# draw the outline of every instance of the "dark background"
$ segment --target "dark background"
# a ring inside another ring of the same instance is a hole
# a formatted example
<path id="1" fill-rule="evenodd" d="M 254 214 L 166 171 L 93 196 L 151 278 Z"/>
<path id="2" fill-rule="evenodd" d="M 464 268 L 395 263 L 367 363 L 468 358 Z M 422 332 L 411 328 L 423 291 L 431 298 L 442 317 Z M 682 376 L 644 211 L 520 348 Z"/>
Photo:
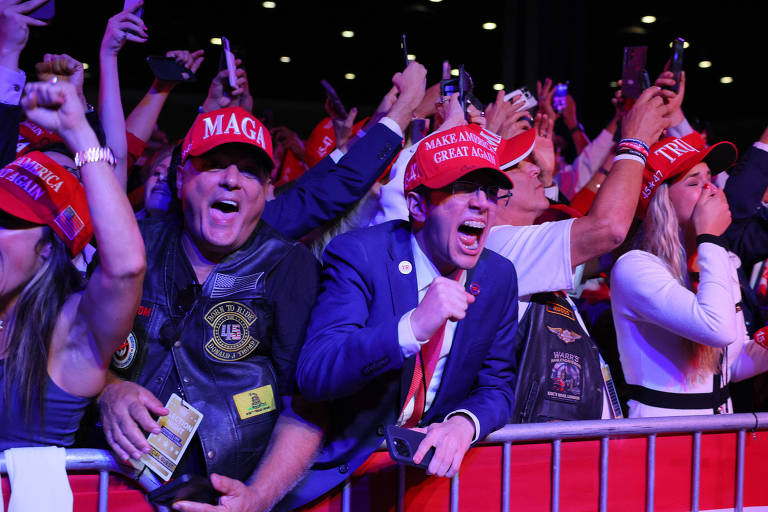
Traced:
<path id="1" fill-rule="evenodd" d="M 685 54 L 688 89 L 684 105 L 687 117 L 711 121 L 715 140 L 732 139 L 742 150 L 761 135 L 768 116 L 763 66 L 767 47 L 765 2 L 694 3 L 690 2 L 607 2 L 442 0 L 439 4 L 428 1 L 345 1 L 305 2 L 277 0 L 275 9 L 264 8 L 261 1 L 232 0 L 215 2 L 148 0 L 143 13 L 150 37 L 146 44 L 127 43 L 120 55 L 121 82 L 126 115 L 148 88 L 153 78 L 144 58 L 174 49 L 206 49 L 206 60 L 198 73 L 198 83 L 178 85 L 160 119 L 160 126 L 172 138 L 180 138 L 194 117 L 219 62 L 220 47 L 210 44 L 210 37 L 227 35 L 247 69 L 257 114 L 271 108 L 278 124 L 288 125 L 304 138 L 324 115 L 322 77 L 333 84 L 347 107 L 358 106 L 363 116 L 370 113 L 391 84 L 391 75 L 402 67 L 399 39 L 402 32 L 408 34 L 408 51 L 427 67 L 429 85 L 439 80 L 442 60 L 447 58 L 455 68 L 463 63 L 475 82 L 475 94 L 485 103 L 495 98 L 494 83 L 504 83 L 508 91 L 525 84 L 535 92 L 536 80 L 548 76 L 558 81 L 568 80 L 587 134 L 595 136 L 612 115 L 612 82 L 620 78 L 624 45 L 648 45 L 648 67 L 652 80 L 662 69 L 671 52 L 669 42 L 679 35 L 691 43 Z M 95 2 L 58 1 L 56 16 L 48 28 L 34 28 L 21 62 L 28 73 L 45 52 L 65 52 L 89 64 L 85 90 L 91 103 L 97 103 L 98 49 L 107 19 L 122 8 L 122 1 Z M 488 20 L 497 23 L 497 29 L 488 32 L 480 26 Z M 643 15 L 656 15 L 656 23 L 644 24 L 639 21 Z M 698 69 L 697 62 L 705 59 L 714 62 L 710 69 Z M 719 78 L 726 75 L 735 78 L 732 84 L 720 84 Z M 342 30 L 353 30 L 356 37 L 349 39 L 340 36 Z M 284 54 L 292 59 L 287 65 L 278 60 Z M 348 71 L 357 75 L 355 80 L 343 79 Z"/>

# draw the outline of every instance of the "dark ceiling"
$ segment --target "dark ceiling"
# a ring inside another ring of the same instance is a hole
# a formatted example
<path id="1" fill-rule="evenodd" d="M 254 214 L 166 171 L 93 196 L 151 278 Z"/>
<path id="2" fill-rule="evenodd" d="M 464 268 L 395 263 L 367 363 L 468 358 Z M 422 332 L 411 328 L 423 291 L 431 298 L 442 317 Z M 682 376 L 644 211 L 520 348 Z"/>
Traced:
<path id="1" fill-rule="evenodd" d="M 173 137 L 180 137 L 193 116 L 218 65 L 220 48 L 209 43 L 211 37 L 226 35 L 246 64 L 257 111 L 271 107 L 279 124 L 287 124 L 305 137 L 323 115 L 324 92 L 319 83 L 323 77 L 333 84 L 348 108 L 357 105 L 366 115 L 389 88 L 391 75 L 401 67 L 400 34 L 407 33 L 409 52 L 428 68 L 428 83 L 439 81 L 442 59 L 448 59 L 454 67 L 463 64 L 474 79 L 476 95 L 485 103 L 494 99 L 493 83 L 505 83 L 507 91 L 525 84 L 535 90 L 535 81 L 546 76 L 569 82 L 583 122 L 589 134 L 595 135 L 611 116 L 611 82 L 620 78 L 623 45 L 648 45 L 648 67 L 652 77 L 661 70 L 670 53 L 669 42 L 679 35 L 691 43 L 684 56 L 689 88 L 684 106 L 689 116 L 712 121 L 716 138 L 732 138 L 742 147 L 758 137 L 768 120 L 763 67 L 766 51 L 766 2 L 732 2 L 707 8 L 705 3 L 518 1 L 416 0 L 298 2 L 275 0 L 275 8 L 263 8 L 261 0 L 206 2 L 174 0 L 148 0 L 143 14 L 151 39 L 143 45 L 128 43 L 121 56 L 120 66 L 126 111 L 133 107 L 153 79 L 144 59 L 171 49 L 206 49 L 207 59 L 198 73 L 199 82 L 178 87 L 159 124 Z M 59 2 L 55 19 L 49 27 L 34 30 L 21 64 L 28 70 L 45 52 L 65 52 L 90 64 L 87 95 L 95 103 L 98 47 L 107 18 L 122 8 L 122 2 Z M 651 25 L 639 22 L 643 15 L 654 15 L 658 20 Z M 700 69 L 696 64 L 703 59 L 714 63 L 709 69 Z M 496 22 L 496 30 L 483 30 L 483 22 Z M 354 30 L 354 38 L 341 37 L 342 30 Z M 720 84 L 721 76 L 732 76 L 734 83 Z M 355 80 L 344 79 L 345 73 L 355 73 Z M 289 56 L 290 63 L 280 63 L 280 56 Z"/>

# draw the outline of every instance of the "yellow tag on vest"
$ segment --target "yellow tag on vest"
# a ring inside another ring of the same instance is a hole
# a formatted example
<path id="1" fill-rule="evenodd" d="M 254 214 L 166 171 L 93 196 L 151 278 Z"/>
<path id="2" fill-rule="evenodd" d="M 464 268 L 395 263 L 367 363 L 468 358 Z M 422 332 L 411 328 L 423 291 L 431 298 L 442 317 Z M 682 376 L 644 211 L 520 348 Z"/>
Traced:
<path id="1" fill-rule="evenodd" d="M 241 420 L 243 420 L 272 411 L 276 409 L 273 390 L 270 384 L 234 395 L 233 398 Z"/>

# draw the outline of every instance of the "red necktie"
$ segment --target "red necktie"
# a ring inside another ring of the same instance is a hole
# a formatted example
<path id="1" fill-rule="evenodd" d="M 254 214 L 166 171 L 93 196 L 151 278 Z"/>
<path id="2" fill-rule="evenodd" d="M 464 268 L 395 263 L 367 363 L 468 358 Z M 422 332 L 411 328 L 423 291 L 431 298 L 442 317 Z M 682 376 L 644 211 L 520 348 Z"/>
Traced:
<path id="1" fill-rule="evenodd" d="M 402 426 L 406 428 L 412 428 L 418 424 L 424 412 L 426 393 L 438 362 L 443 342 L 444 335 L 447 322 L 444 322 L 441 326 L 429 339 L 421 348 L 417 356 L 412 379 L 410 384 L 408 393 L 403 407 L 405 408 L 412 398 L 414 399 L 414 408 L 412 414 Z M 458 281 L 462 278 L 463 269 L 457 275 L 455 279 Z"/>

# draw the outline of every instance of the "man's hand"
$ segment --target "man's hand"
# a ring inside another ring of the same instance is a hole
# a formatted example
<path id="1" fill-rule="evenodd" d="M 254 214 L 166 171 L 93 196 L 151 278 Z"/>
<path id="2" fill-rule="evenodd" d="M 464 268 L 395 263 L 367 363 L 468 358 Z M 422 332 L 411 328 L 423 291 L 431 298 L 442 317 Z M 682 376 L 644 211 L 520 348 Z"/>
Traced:
<path id="1" fill-rule="evenodd" d="M 555 90 L 555 83 L 550 78 L 546 78 L 543 85 L 540 81 L 537 81 L 537 93 L 539 104 L 541 111 L 554 121 L 561 115 L 556 113 L 552 103 Z"/>
<path id="2" fill-rule="evenodd" d="M 28 40 L 29 34 L 29 26 L 43 26 L 48 25 L 46 21 L 36 19 L 25 15 L 39 7 L 47 0 L 32 0 L 28 1 L 18 0 L 0 0 L 0 64 L 14 71 L 18 70 L 18 59 Z"/>
<path id="3" fill-rule="evenodd" d="M 156 434 L 160 434 L 160 427 L 152 418 L 150 413 L 162 416 L 170 413 L 154 395 L 145 388 L 135 383 L 121 380 L 107 385 L 97 401 L 101 411 L 101 418 L 106 439 L 111 447 L 122 460 L 130 458 L 139 459 L 143 453 L 148 453 L 151 449 L 144 434 L 139 427 L 145 431 Z"/>
<path id="4" fill-rule="evenodd" d="M 533 119 L 529 111 L 525 110 L 518 110 L 507 117 L 502 126 L 500 134 L 503 139 L 509 139 L 533 127 Z"/>
<path id="5" fill-rule="evenodd" d="M 665 91 L 656 86 L 652 86 L 645 90 L 637 99 L 630 110 L 624 116 L 622 123 L 622 138 L 635 138 L 643 141 L 649 146 L 658 141 L 664 129 L 670 126 L 670 106 L 664 103 L 664 98 L 675 94 L 671 91 Z"/>
<path id="6" fill-rule="evenodd" d="M 249 112 L 252 112 L 253 100 L 249 90 L 249 85 L 245 69 L 241 67 L 242 63 L 242 59 L 236 59 L 235 62 L 236 69 L 235 73 L 236 79 L 235 83 L 236 87 L 232 89 L 229 84 L 228 78 L 229 76 L 226 68 L 221 70 L 214 78 L 211 83 L 209 90 L 208 95 L 203 104 L 203 110 L 207 112 L 216 109 L 239 106 Z"/>
<path id="7" fill-rule="evenodd" d="M 254 490 L 237 480 L 213 473 L 210 477 L 212 483 L 215 489 L 224 494 L 219 500 L 219 505 L 216 506 L 188 501 L 179 501 L 173 504 L 173 509 L 185 512 L 254 512 L 265 510 L 265 506 L 260 503 L 260 497 Z"/>
<path id="8" fill-rule="evenodd" d="M 353 107 L 348 113 L 346 119 L 343 119 L 332 117 L 332 121 L 336 142 L 336 148 L 346 153 L 348 149 L 347 144 L 352 136 L 352 131 L 358 111 L 356 107 Z"/>
<path id="9" fill-rule="evenodd" d="M 465 317 L 468 306 L 475 301 L 475 297 L 465 291 L 464 287 L 454 280 L 438 275 L 429 286 L 423 300 L 419 304 L 413 311 L 410 320 L 413 332 L 417 339 L 423 341 L 427 340 L 448 320 L 458 321 Z"/>
<path id="10" fill-rule="evenodd" d="M 35 65 L 36 74 L 40 81 L 48 81 L 55 77 L 69 81 L 75 88 L 78 96 L 86 108 L 87 102 L 83 91 L 84 79 L 84 68 L 82 63 L 67 54 L 45 54 L 42 62 Z"/>
<path id="11" fill-rule="evenodd" d="M 426 86 L 426 70 L 422 64 L 412 60 L 402 73 L 398 72 L 393 76 L 392 81 L 398 92 L 398 96 L 387 116 L 396 122 L 404 132 L 413 117 L 413 112 L 420 104 L 425 94 Z"/>
<path id="12" fill-rule="evenodd" d="M 146 26 L 141 18 L 130 11 L 122 11 L 109 19 L 102 41 L 100 51 L 102 56 L 116 56 L 126 41 L 127 40 L 141 43 L 146 42 L 148 38 Z M 137 8 L 144 3 L 140 2 L 132 8 Z"/>
<path id="13" fill-rule="evenodd" d="M 682 104 L 685 92 L 685 71 L 681 72 L 680 81 L 677 94 L 670 89 L 665 89 L 671 94 L 666 97 L 666 101 L 670 109 L 670 126 L 675 126 L 684 120 L 684 115 L 682 109 Z M 654 84 L 659 87 L 665 87 L 670 88 L 674 86 L 676 82 L 672 71 L 664 71 L 658 77 Z"/>
<path id="14" fill-rule="evenodd" d="M 459 470 L 464 456 L 470 446 L 475 434 L 475 429 L 473 421 L 463 414 L 459 413 L 441 423 L 430 424 L 426 429 L 426 436 L 419 445 L 414 455 L 413 459 L 416 464 L 420 463 L 431 447 L 435 447 L 435 451 L 426 473 L 438 476 L 453 477 Z M 413 429 L 421 431 L 425 429 Z"/>
<path id="15" fill-rule="evenodd" d="M 731 213 L 724 192 L 713 184 L 707 182 L 702 189 L 692 214 L 692 220 L 696 235 L 707 234 L 718 236 L 723 234 L 731 222 Z"/>
<path id="16" fill-rule="evenodd" d="M 165 56 L 168 57 L 174 58 L 176 62 L 184 66 L 194 73 L 196 73 L 204 59 L 204 50 L 202 49 L 192 52 L 185 50 L 176 50 L 167 52 Z M 180 83 L 176 81 L 163 81 L 156 78 L 153 85 L 154 90 L 165 92 L 170 92 L 174 87 Z"/>
<path id="17" fill-rule="evenodd" d="M 566 126 L 570 131 L 577 127 L 579 123 L 577 116 L 577 107 L 575 101 L 571 95 L 567 93 L 565 107 L 562 113 L 564 122 Z"/>
<path id="18" fill-rule="evenodd" d="M 533 162 L 540 168 L 541 172 L 539 178 L 545 188 L 552 186 L 554 176 L 556 169 L 556 159 L 553 142 L 554 120 L 544 113 L 538 113 L 534 121 L 534 126 L 536 130 L 536 140 L 532 155 Z"/>

